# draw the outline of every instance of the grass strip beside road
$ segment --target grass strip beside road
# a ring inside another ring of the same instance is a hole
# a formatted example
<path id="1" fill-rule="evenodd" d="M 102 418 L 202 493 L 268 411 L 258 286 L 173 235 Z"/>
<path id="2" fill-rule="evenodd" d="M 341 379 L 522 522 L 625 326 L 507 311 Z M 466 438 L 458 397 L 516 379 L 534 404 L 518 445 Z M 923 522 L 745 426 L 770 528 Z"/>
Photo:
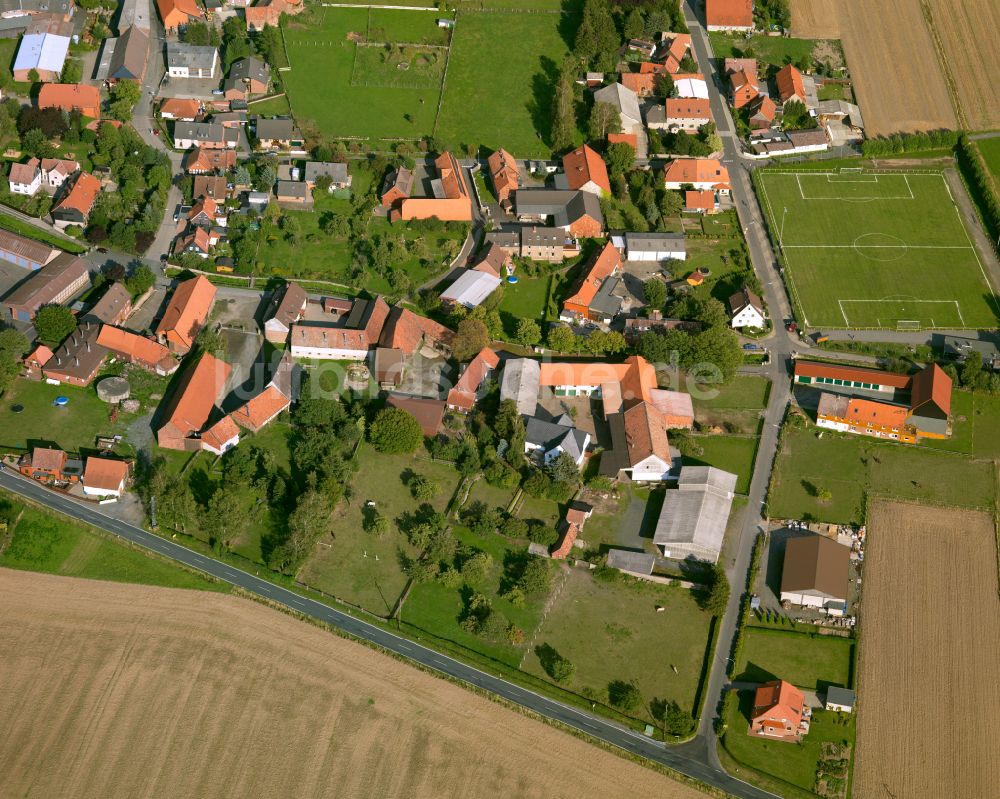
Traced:
<path id="1" fill-rule="evenodd" d="M 0 228 L 34 240 L 42 242 L 71 253 L 79 255 L 89 250 L 86 246 L 76 243 L 71 240 L 48 232 L 36 226 L 4 213 L 0 212 Z"/>

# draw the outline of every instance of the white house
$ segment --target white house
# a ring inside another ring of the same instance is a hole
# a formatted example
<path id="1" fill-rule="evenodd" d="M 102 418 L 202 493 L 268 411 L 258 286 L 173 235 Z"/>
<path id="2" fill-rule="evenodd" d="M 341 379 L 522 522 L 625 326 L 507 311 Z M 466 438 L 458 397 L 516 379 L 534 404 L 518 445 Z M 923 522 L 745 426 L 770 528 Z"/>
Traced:
<path id="1" fill-rule="evenodd" d="M 741 290 L 732 295 L 729 299 L 729 307 L 731 318 L 731 325 L 733 329 L 750 328 L 764 328 L 766 324 L 766 315 L 761 298 L 751 291 L 746 285 Z"/>
<path id="2" fill-rule="evenodd" d="M 119 498 L 124 492 L 128 476 L 129 468 L 126 462 L 104 457 L 87 457 L 82 482 L 84 493 L 87 497 L 104 498 Z"/>
<path id="3" fill-rule="evenodd" d="M 686 246 L 683 234 L 659 233 L 625 232 L 622 245 L 615 244 L 619 249 L 626 251 L 626 261 L 659 262 L 669 260 L 686 260 Z M 612 237 L 613 242 L 618 237 Z"/>
<path id="4" fill-rule="evenodd" d="M 292 324 L 291 329 L 291 355 L 296 358 L 327 360 L 345 360 L 364 361 L 368 355 L 370 344 L 363 330 L 350 329 L 323 325 L 312 325 Z"/>
<path id="5" fill-rule="evenodd" d="M 824 703 L 826 709 L 841 712 L 852 713 L 856 700 L 856 694 L 853 690 L 836 686 L 829 686 L 827 690 Z"/>
<path id="6" fill-rule="evenodd" d="M 41 162 L 41 169 L 42 183 L 56 190 L 80 171 L 80 166 L 78 162 L 72 160 L 62 159 L 43 159 Z"/>
<path id="7" fill-rule="evenodd" d="M 218 50 L 212 46 L 192 45 L 179 42 L 167 42 L 167 71 L 170 77 L 189 78 L 215 78 L 218 65 Z"/>
<path id="8" fill-rule="evenodd" d="M 37 158 L 32 158 L 24 164 L 16 163 L 11 165 L 9 176 L 9 189 L 12 193 L 30 196 L 34 195 L 42 185 L 42 175 Z"/>
<path id="9" fill-rule="evenodd" d="M 535 417 L 530 417 L 525 420 L 525 435 L 524 452 L 539 458 L 546 465 L 563 453 L 569 454 L 578 467 L 582 465 L 585 453 L 590 441 L 590 435 L 576 428 L 571 418 L 565 414 L 551 422 Z"/>

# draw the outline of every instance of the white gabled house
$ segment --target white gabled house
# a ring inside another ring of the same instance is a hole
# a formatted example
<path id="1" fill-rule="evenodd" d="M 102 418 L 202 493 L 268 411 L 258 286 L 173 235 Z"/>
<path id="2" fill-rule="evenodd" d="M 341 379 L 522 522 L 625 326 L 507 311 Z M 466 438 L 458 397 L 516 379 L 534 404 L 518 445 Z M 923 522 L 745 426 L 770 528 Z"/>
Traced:
<path id="1" fill-rule="evenodd" d="M 728 302 L 731 319 L 731 325 L 732 329 L 751 328 L 764 328 L 766 324 L 766 313 L 761 298 L 744 285 L 741 290 L 730 297 Z"/>

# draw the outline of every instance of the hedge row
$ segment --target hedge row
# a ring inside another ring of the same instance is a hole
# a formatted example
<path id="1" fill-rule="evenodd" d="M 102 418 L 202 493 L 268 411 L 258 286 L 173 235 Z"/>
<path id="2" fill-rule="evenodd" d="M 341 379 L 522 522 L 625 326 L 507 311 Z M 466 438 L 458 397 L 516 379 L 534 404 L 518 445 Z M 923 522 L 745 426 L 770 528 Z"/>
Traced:
<path id="1" fill-rule="evenodd" d="M 982 154 L 973 142 L 963 135 L 957 148 L 958 164 L 970 188 L 974 200 L 980 208 L 985 226 L 992 241 L 996 241 L 1000 231 L 1000 199 L 997 195 L 994 181 L 989 171 Z"/>
<path id="2" fill-rule="evenodd" d="M 903 153 L 924 151 L 938 149 L 952 148 L 957 145 L 961 134 L 954 131 L 940 130 L 927 133 L 898 134 L 866 140 L 862 145 L 862 154 L 866 157 L 876 157 Z"/>
<path id="3" fill-rule="evenodd" d="M 740 612 L 736 634 L 734 638 L 729 662 L 727 668 L 728 677 L 733 677 L 736 672 L 737 666 L 744 642 L 746 629 L 749 619 L 751 598 L 759 569 L 765 541 L 765 534 L 758 533 L 754 543 L 748 574 L 747 587 L 741 599 Z"/>

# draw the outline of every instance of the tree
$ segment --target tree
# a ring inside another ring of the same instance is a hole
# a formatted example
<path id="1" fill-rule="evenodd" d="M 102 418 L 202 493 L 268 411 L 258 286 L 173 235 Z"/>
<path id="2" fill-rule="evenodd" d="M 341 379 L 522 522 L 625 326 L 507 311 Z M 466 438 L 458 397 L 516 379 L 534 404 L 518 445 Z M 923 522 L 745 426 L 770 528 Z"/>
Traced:
<path id="1" fill-rule="evenodd" d="M 24 154 L 38 158 L 44 158 L 53 157 L 56 152 L 54 147 L 42 131 L 34 127 L 21 136 L 21 149 Z"/>
<path id="2" fill-rule="evenodd" d="M 452 345 L 452 352 L 455 359 L 461 362 L 469 361 L 489 344 L 489 334 L 485 323 L 477 319 L 466 318 L 459 323 Z"/>
<path id="3" fill-rule="evenodd" d="M 535 557 L 530 557 L 525 563 L 520 576 L 516 584 L 527 594 L 537 594 L 548 590 L 551 576 L 548 561 Z"/>
<path id="4" fill-rule="evenodd" d="M 529 347 L 538 343 L 541 338 L 541 329 L 537 322 L 532 319 L 523 318 L 518 321 L 516 335 L 517 342 L 524 346 Z"/>
<path id="5" fill-rule="evenodd" d="M 677 318 L 701 322 L 705 327 L 722 326 L 728 326 L 728 314 L 723 304 L 718 300 L 711 297 L 703 297 L 688 294 L 682 297 L 673 303 L 670 310 L 671 314 Z"/>
<path id="6" fill-rule="evenodd" d="M 241 511 L 239 497 L 235 488 L 232 484 L 226 481 L 212 494 L 205 512 L 205 519 L 209 529 L 216 543 L 228 548 L 233 540 L 239 536 L 247 522 L 247 515 Z"/>
<path id="7" fill-rule="evenodd" d="M 389 407 L 382 410 L 377 414 L 368 431 L 369 439 L 374 447 L 380 452 L 390 454 L 414 452 L 423 440 L 423 431 L 419 423 L 412 414 L 400 408 Z"/>
<path id="8" fill-rule="evenodd" d="M 35 317 L 34 326 L 40 340 L 51 346 L 59 344 L 75 331 L 77 327 L 76 318 L 69 308 L 59 305 L 48 305 L 40 308 Z"/>
<path id="9" fill-rule="evenodd" d="M 495 566 L 492 556 L 483 551 L 477 551 L 462 564 L 461 573 L 464 579 L 472 584 L 481 583 L 489 578 L 494 570 Z"/>
<path id="10" fill-rule="evenodd" d="M 667 72 L 657 76 L 655 82 L 655 91 L 657 96 L 664 99 L 672 96 L 674 89 L 674 84 L 673 77 Z"/>
<path id="11" fill-rule="evenodd" d="M 972 387 L 976 386 L 979 377 L 983 370 L 983 365 L 982 354 L 978 351 L 974 350 L 968 353 L 960 371 L 960 381 L 962 386 L 968 387 Z"/>
<path id="12" fill-rule="evenodd" d="M 641 706 L 643 699 L 642 695 L 637 686 L 633 683 L 620 680 L 614 680 L 609 683 L 608 688 L 609 701 L 611 705 L 624 711 L 630 712 Z"/>
<path id="13" fill-rule="evenodd" d="M 535 648 L 535 653 L 544 671 L 556 682 L 564 683 L 570 680 L 575 672 L 575 665 L 551 646 L 547 644 L 541 644 Z"/>
<path id="14" fill-rule="evenodd" d="M 817 489 L 817 497 L 820 502 L 827 503 L 832 499 L 832 492 L 827 488 L 824 487 Z"/>
<path id="15" fill-rule="evenodd" d="M 31 68 L 28 73 L 28 82 L 33 85 L 40 82 L 40 76 L 36 68 Z"/>
<path id="16" fill-rule="evenodd" d="M 657 278 L 650 278 L 644 282 L 643 289 L 644 296 L 649 310 L 662 310 L 666 300 L 666 287 L 663 281 Z"/>
<path id="17" fill-rule="evenodd" d="M 141 90 L 137 84 L 131 81 L 125 80 L 117 83 L 110 89 L 111 102 L 109 108 L 109 113 L 112 118 L 124 122 L 130 121 L 134 107 L 141 97 Z"/>
<path id="18" fill-rule="evenodd" d="M 631 145 L 623 142 L 619 142 L 610 145 L 607 149 L 605 158 L 610 174 L 615 175 L 623 174 L 629 171 L 633 168 L 635 161 L 635 151 Z"/>
<path id="19" fill-rule="evenodd" d="M 140 264 L 132 270 L 131 274 L 124 280 L 124 285 L 134 298 L 140 296 L 150 289 L 155 282 L 155 275 L 150 267 L 145 264 Z"/>
<path id="20" fill-rule="evenodd" d="M 723 567 L 718 564 L 714 564 L 709 572 L 705 590 L 701 595 L 700 603 L 703 609 L 718 617 L 724 615 L 729 600 L 730 590 L 729 583 Z"/>
<path id="21" fill-rule="evenodd" d="M 569 352 L 578 350 L 578 338 L 572 330 L 566 325 L 557 325 L 549 329 L 548 334 L 548 343 L 551 348 L 559 352 Z"/>
<path id="22" fill-rule="evenodd" d="M 203 22 L 189 22 L 184 26 L 182 38 L 185 43 L 192 45 L 206 46 L 210 44 L 210 34 L 208 25 Z"/>
<path id="23" fill-rule="evenodd" d="M 730 382 L 743 362 L 743 356 L 738 337 L 735 331 L 725 326 L 720 325 L 705 329 L 690 337 L 691 347 L 686 357 L 682 358 L 682 366 L 687 368 L 700 364 L 712 364 L 720 370 L 723 382 Z"/>
<path id="24" fill-rule="evenodd" d="M 620 42 L 619 35 L 607 0 L 585 0 L 582 20 L 577 32 L 573 51 L 580 59 L 591 63 L 596 68 L 607 72 L 613 67 L 615 54 Z"/>
<path id="25" fill-rule="evenodd" d="M 622 130 L 620 114 L 615 106 L 610 103 L 599 101 L 594 104 L 590 114 L 588 130 L 589 135 L 592 140 L 601 140 L 606 139 L 608 133 L 618 133 Z"/>
<path id="26" fill-rule="evenodd" d="M 579 469 L 572 456 L 565 452 L 561 452 L 558 456 L 550 461 L 546 466 L 546 471 L 551 479 L 555 482 L 574 485 L 578 483 L 580 479 Z"/>
<path id="27" fill-rule="evenodd" d="M 280 561 L 285 571 L 291 571 L 309 555 L 318 539 L 329 531 L 330 518 L 332 510 L 331 503 L 323 493 L 314 488 L 309 488 L 298 499 L 295 509 L 288 518 L 289 533 L 281 548 Z"/>
<path id="28" fill-rule="evenodd" d="M 389 520 L 382 514 L 375 510 L 367 515 L 363 521 L 363 531 L 381 538 L 389 529 Z"/>
<path id="29" fill-rule="evenodd" d="M 689 734 L 694 726 L 694 720 L 690 713 L 684 711 L 674 700 L 653 699 L 650 704 L 651 715 L 662 724 L 664 731 L 671 735 L 682 736 Z"/>
<path id="30" fill-rule="evenodd" d="M 572 63 L 566 63 L 560 73 L 556 86 L 553 108 L 553 118 L 551 130 L 552 148 L 558 151 L 570 148 L 574 142 L 576 127 L 576 122 L 574 106 L 574 92 L 573 67 Z"/>
<path id="31" fill-rule="evenodd" d="M 67 84 L 77 84 L 81 82 L 83 73 L 81 62 L 77 59 L 71 58 L 67 58 L 64 63 L 60 78 L 61 82 Z"/>
<path id="32" fill-rule="evenodd" d="M 782 109 L 782 114 L 781 125 L 784 130 L 793 130 L 810 129 L 818 127 L 818 123 L 809 113 L 805 105 L 801 102 L 794 100 L 784 103 Z"/>
<path id="33" fill-rule="evenodd" d="M 20 372 L 20 359 L 28 351 L 29 343 L 26 337 L 16 329 L 8 328 L 0 331 L 0 394 L 4 393 Z"/>
<path id="34" fill-rule="evenodd" d="M 439 489 L 438 483 L 424 475 L 416 475 L 411 480 L 409 484 L 410 491 L 413 498 L 419 501 L 424 502 L 428 501 L 436 495 Z"/>

